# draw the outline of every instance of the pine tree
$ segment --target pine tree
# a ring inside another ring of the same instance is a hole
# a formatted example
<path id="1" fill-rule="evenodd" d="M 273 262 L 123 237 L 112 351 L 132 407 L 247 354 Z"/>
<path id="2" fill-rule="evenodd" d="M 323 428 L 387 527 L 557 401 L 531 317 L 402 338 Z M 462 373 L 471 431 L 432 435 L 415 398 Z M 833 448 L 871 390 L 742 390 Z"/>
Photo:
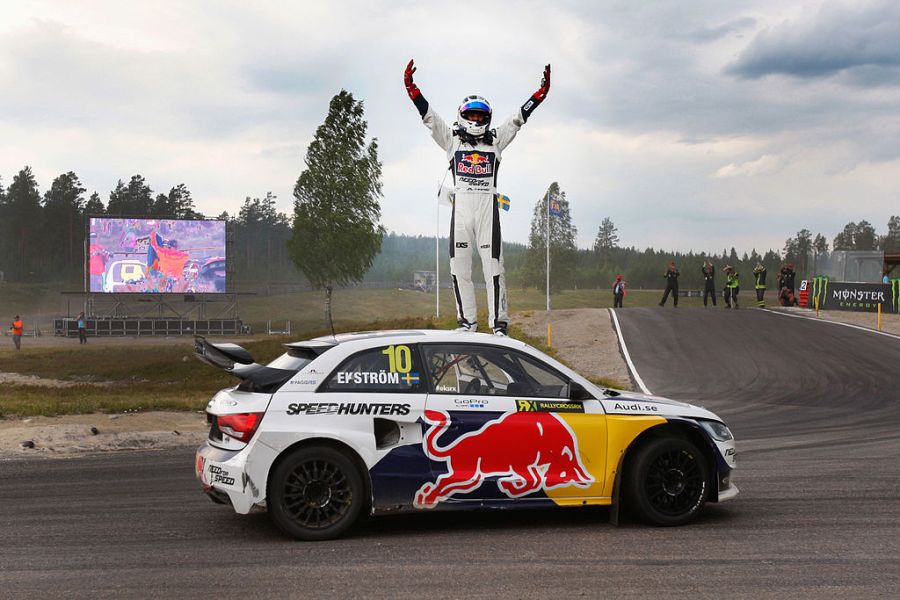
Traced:
<path id="1" fill-rule="evenodd" d="M 94 191 L 84 206 L 83 213 L 86 216 L 94 216 L 106 214 L 106 210 L 100 195 L 95 191 Z"/>
<path id="2" fill-rule="evenodd" d="M 44 226 L 45 238 L 49 243 L 45 245 L 49 259 L 53 260 L 56 272 L 70 272 L 77 267 L 79 261 L 84 238 L 85 229 L 81 217 L 84 201 L 83 195 L 85 191 L 77 175 L 71 171 L 57 177 L 52 183 L 50 189 L 45 193 L 43 201 L 44 211 Z M 65 252 L 58 252 L 61 248 Z"/>
<path id="3" fill-rule="evenodd" d="M 820 256 L 829 253 L 829 246 L 827 240 L 824 235 L 820 233 L 816 235 L 816 236 L 813 242 L 812 247 L 815 254 Z"/>
<path id="4" fill-rule="evenodd" d="M 153 190 L 147 185 L 143 176 L 137 174 L 132 177 L 127 186 L 119 179 L 116 187 L 110 194 L 107 210 L 108 214 L 115 216 L 151 216 L 154 212 L 154 205 Z"/>
<path id="5" fill-rule="evenodd" d="M 880 239 L 880 248 L 886 252 L 900 252 L 900 216 L 891 216 L 887 225 L 887 233 Z"/>
<path id="6" fill-rule="evenodd" d="M 877 249 L 878 237 L 873 226 L 867 220 L 863 220 L 858 223 L 855 237 L 854 238 L 854 249 L 861 251 L 872 251 Z"/>
<path id="7" fill-rule="evenodd" d="M 593 248 L 594 251 L 608 258 L 610 251 L 618 247 L 619 239 L 617 235 L 617 229 L 609 217 L 605 217 L 598 229 Z"/>
<path id="8" fill-rule="evenodd" d="M 202 219 L 203 215 L 196 210 L 191 192 L 184 183 L 181 183 L 170 189 L 169 194 L 167 195 L 169 206 L 171 212 L 176 218 L 185 219 Z"/>
<path id="9" fill-rule="evenodd" d="M 855 249 L 855 240 L 857 233 L 857 225 L 853 221 L 844 226 L 844 229 L 834 238 L 832 246 L 835 251 L 843 251 Z"/>
<path id="10" fill-rule="evenodd" d="M 551 291 L 575 286 L 575 270 L 577 258 L 577 247 L 575 241 L 577 229 L 572 223 L 569 204 L 563 191 L 557 182 L 553 182 L 545 193 L 535 204 L 531 226 L 528 255 L 526 261 L 526 281 L 538 288 L 546 291 L 547 218 L 550 219 L 550 285 Z M 551 198 L 559 202 L 560 216 L 548 216 L 548 203 Z"/>
<path id="11" fill-rule="evenodd" d="M 325 121 L 317 130 L 314 139 L 308 147 L 305 162 L 307 168 L 299 177 L 294 189 L 295 200 L 292 237 L 289 242 L 291 258 L 315 288 L 325 290 L 325 314 L 328 325 L 333 328 L 332 295 L 334 286 L 360 281 L 371 266 L 380 248 L 385 229 L 379 223 L 381 213 L 378 198 L 382 196 L 381 169 L 376 138 L 366 145 L 367 123 L 364 119 L 363 103 L 354 99 L 351 93 L 343 90 L 332 98 Z"/>
<path id="12" fill-rule="evenodd" d="M 4 250 L 8 253 L 8 268 L 12 274 L 32 279 L 41 266 L 41 258 L 39 236 L 42 215 L 40 203 L 41 199 L 37 184 L 30 166 L 26 166 L 15 176 L 6 193 L 5 208 L 3 217 L 6 230 L 3 237 L 7 239 Z"/>
<path id="13" fill-rule="evenodd" d="M 252 279 L 269 281 L 277 272 L 272 272 L 278 268 L 282 268 L 289 262 L 286 243 L 291 237 L 290 221 L 286 215 L 277 211 L 276 204 L 276 197 L 272 192 L 268 192 L 263 199 L 246 197 L 235 221 L 236 231 L 236 239 L 235 258 L 243 271 L 258 275 Z M 253 266 L 258 263 L 265 264 L 269 268 L 262 270 L 254 269 Z"/>

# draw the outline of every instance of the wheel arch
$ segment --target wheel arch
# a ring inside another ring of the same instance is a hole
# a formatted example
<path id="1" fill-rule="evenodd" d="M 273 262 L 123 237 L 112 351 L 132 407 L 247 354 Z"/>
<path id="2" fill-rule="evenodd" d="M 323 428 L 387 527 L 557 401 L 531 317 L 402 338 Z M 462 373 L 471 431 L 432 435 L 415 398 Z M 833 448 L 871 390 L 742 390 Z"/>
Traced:
<path id="1" fill-rule="evenodd" d="M 694 444 L 702 453 L 706 461 L 708 469 L 708 501 L 715 502 L 718 498 L 718 481 L 716 463 L 716 452 L 714 444 L 695 421 L 687 419 L 670 419 L 665 423 L 661 423 L 646 430 L 634 438 L 620 457 L 613 488 L 612 509 L 610 513 L 610 521 L 614 524 L 618 524 L 619 508 L 621 499 L 622 475 L 629 469 L 629 462 L 639 448 L 649 440 L 668 437 L 679 437 L 687 440 Z"/>
<path id="2" fill-rule="evenodd" d="M 373 504 L 371 475 L 361 455 L 350 445 L 338 439 L 326 437 L 312 437 L 295 442 L 281 451 L 269 467 L 266 479 L 266 497 L 270 496 L 268 491 L 272 475 L 278 465 L 296 451 L 307 447 L 322 446 L 328 447 L 347 455 L 359 469 L 365 490 L 365 503 L 362 510 L 366 514 L 370 514 Z"/>

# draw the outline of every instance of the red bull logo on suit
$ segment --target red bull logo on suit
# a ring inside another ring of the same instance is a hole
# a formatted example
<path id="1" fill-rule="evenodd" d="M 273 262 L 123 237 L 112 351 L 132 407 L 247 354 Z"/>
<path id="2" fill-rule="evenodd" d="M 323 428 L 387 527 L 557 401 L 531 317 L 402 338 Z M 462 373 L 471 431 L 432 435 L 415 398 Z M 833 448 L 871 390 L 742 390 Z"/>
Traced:
<path id="1" fill-rule="evenodd" d="M 481 176 L 487 176 L 493 174 L 493 167 L 494 157 L 493 153 L 484 154 L 474 153 L 457 152 L 456 167 L 456 172 L 459 174 Z"/>
<path id="2" fill-rule="evenodd" d="M 566 422 L 553 413 L 539 412 L 525 412 L 507 413 L 476 431 L 461 436 L 445 447 L 438 446 L 437 440 L 450 426 L 449 415 L 441 411 L 425 410 L 424 420 L 431 425 L 424 437 L 423 444 L 426 455 L 433 460 L 445 462 L 448 472 L 439 476 L 435 482 L 424 483 L 415 494 L 414 505 L 418 508 L 434 508 L 438 503 L 456 495 L 469 493 L 481 487 L 487 477 L 499 477 L 497 483 L 500 490 L 511 498 L 518 498 L 538 491 L 571 486 L 588 489 L 595 480 L 582 463 L 575 434 Z"/>

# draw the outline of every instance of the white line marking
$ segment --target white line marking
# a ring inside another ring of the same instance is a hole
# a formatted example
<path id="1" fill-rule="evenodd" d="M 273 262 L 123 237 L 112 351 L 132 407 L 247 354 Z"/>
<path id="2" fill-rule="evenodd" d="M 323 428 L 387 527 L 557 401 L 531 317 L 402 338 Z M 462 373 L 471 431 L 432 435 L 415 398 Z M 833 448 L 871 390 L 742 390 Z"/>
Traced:
<path id="1" fill-rule="evenodd" d="M 637 371 L 628 351 L 615 311 L 611 308 L 608 309 L 612 317 L 620 344 L 627 364 L 636 382 L 643 392 L 648 395 L 653 394 L 646 386 Z"/>
<path id="2" fill-rule="evenodd" d="M 881 332 L 876 330 L 856 325 L 835 321 L 825 319 L 787 313 L 764 308 L 763 311 L 782 316 L 804 319 L 822 323 L 826 323 L 843 326 L 855 329 L 900 340 L 900 336 L 885 332 Z"/>

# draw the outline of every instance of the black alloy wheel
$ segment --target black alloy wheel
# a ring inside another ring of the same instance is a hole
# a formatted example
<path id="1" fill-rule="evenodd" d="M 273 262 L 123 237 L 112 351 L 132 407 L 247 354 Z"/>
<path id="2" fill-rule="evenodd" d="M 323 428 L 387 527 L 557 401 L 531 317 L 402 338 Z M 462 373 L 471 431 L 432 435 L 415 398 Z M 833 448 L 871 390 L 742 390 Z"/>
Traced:
<path id="1" fill-rule="evenodd" d="M 630 467 L 626 473 L 627 498 L 631 509 L 639 519 L 656 525 L 669 526 L 685 524 L 695 518 L 699 514 L 706 502 L 709 486 L 709 470 L 706 459 L 691 442 L 680 438 L 658 438 L 647 442 L 638 448 L 630 463 Z"/>
<path id="2" fill-rule="evenodd" d="M 267 503 L 270 516 L 279 528 L 295 538 L 312 541 L 329 539 L 339 536 L 349 528 L 359 516 L 363 503 L 364 488 L 359 469 L 350 458 L 343 453 L 331 447 L 318 446 L 298 449 L 276 466 L 270 478 Z"/>

